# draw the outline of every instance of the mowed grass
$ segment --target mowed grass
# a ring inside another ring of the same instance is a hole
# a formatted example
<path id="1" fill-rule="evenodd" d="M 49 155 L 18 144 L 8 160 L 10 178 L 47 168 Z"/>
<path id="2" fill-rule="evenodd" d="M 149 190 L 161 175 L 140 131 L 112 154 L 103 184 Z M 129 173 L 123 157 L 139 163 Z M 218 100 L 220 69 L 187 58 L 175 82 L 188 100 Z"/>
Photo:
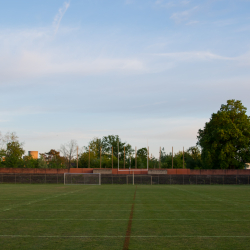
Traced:
<path id="1" fill-rule="evenodd" d="M 69 185 L 30 185 L 21 184 L 17 185 L 1 184 L 0 189 L 0 249 L 97 249 L 123 249 L 129 219 L 133 202 L 134 207 L 129 249 L 250 249 L 250 186 L 208 185 L 152 185 L 103 185 L 99 186 Z"/>

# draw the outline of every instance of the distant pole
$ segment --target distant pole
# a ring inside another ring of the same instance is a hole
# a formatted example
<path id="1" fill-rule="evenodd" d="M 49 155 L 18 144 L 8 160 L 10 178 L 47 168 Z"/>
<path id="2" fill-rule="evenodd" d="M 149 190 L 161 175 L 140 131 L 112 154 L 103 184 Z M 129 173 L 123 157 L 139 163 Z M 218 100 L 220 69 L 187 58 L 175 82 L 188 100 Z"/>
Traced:
<path id="1" fill-rule="evenodd" d="M 100 169 L 102 166 L 102 147 L 100 147 Z"/>
<path id="2" fill-rule="evenodd" d="M 76 165 L 78 169 L 78 145 L 76 149 L 77 151 L 77 160 Z"/>
<path id="3" fill-rule="evenodd" d="M 112 147 L 112 170 L 113 168 L 113 145 Z"/>
<path id="4" fill-rule="evenodd" d="M 172 170 L 173 168 L 173 146 L 172 148 Z"/>
<path id="5" fill-rule="evenodd" d="M 90 145 L 89 148 L 89 157 L 88 168 L 90 168 Z"/>
<path id="6" fill-rule="evenodd" d="M 124 170 L 125 168 L 125 146 L 124 148 Z"/>
<path id="7" fill-rule="evenodd" d="M 119 140 L 118 143 L 117 147 L 118 145 L 118 171 L 119 169 Z"/>
<path id="8" fill-rule="evenodd" d="M 137 169 L 137 147 L 135 147 L 135 169 Z"/>
<path id="9" fill-rule="evenodd" d="M 149 148 L 148 146 L 147 153 L 147 171 L 149 167 Z"/>
<path id="10" fill-rule="evenodd" d="M 160 146 L 159 157 L 159 168 L 161 168 L 161 148 Z"/>
<path id="11" fill-rule="evenodd" d="M 184 168 L 184 146 L 183 148 L 183 170 Z"/>

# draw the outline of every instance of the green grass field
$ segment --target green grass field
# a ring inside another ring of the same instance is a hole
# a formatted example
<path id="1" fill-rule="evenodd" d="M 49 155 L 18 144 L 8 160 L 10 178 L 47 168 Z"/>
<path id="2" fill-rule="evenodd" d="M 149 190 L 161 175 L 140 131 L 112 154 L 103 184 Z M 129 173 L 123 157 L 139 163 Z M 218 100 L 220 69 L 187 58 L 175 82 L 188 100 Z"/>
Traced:
<path id="1" fill-rule="evenodd" d="M 250 186 L 213 185 L 209 186 L 196 185 L 140 185 L 136 186 L 128 185 L 75 186 L 49 185 L 1 184 L 0 189 L 0 249 L 54 249 L 124 249 L 125 239 L 129 240 L 129 249 L 250 249 Z M 131 233 L 126 233 L 129 226 L 129 218 L 133 214 L 131 229 Z"/>

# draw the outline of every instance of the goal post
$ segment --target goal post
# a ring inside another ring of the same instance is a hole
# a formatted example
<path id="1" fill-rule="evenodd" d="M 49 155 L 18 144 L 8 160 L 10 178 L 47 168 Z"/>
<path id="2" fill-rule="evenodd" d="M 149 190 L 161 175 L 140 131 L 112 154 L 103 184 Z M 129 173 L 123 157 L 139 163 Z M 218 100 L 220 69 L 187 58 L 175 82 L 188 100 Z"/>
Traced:
<path id="1" fill-rule="evenodd" d="M 99 173 L 64 173 L 64 185 L 101 185 L 101 174 Z"/>

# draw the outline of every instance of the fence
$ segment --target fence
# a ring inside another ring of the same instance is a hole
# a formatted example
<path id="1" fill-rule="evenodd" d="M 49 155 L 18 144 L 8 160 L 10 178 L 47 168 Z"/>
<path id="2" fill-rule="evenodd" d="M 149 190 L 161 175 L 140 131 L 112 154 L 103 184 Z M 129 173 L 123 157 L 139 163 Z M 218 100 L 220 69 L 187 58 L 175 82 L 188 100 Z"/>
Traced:
<path id="1" fill-rule="evenodd" d="M 166 184 L 170 185 L 174 184 L 189 185 L 198 185 L 205 184 L 209 185 L 218 184 L 228 184 L 241 185 L 239 184 L 249 185 L 249 175 L 217 175 L 219 176 L 211 175 L 133 175 L 101 175 L 101 184 L 133 184 L 137 185 L 142 184 L 151 185 Z M 0 174 L 0 183 L 21 184 L 64 184 L 64 174 Z"/>

